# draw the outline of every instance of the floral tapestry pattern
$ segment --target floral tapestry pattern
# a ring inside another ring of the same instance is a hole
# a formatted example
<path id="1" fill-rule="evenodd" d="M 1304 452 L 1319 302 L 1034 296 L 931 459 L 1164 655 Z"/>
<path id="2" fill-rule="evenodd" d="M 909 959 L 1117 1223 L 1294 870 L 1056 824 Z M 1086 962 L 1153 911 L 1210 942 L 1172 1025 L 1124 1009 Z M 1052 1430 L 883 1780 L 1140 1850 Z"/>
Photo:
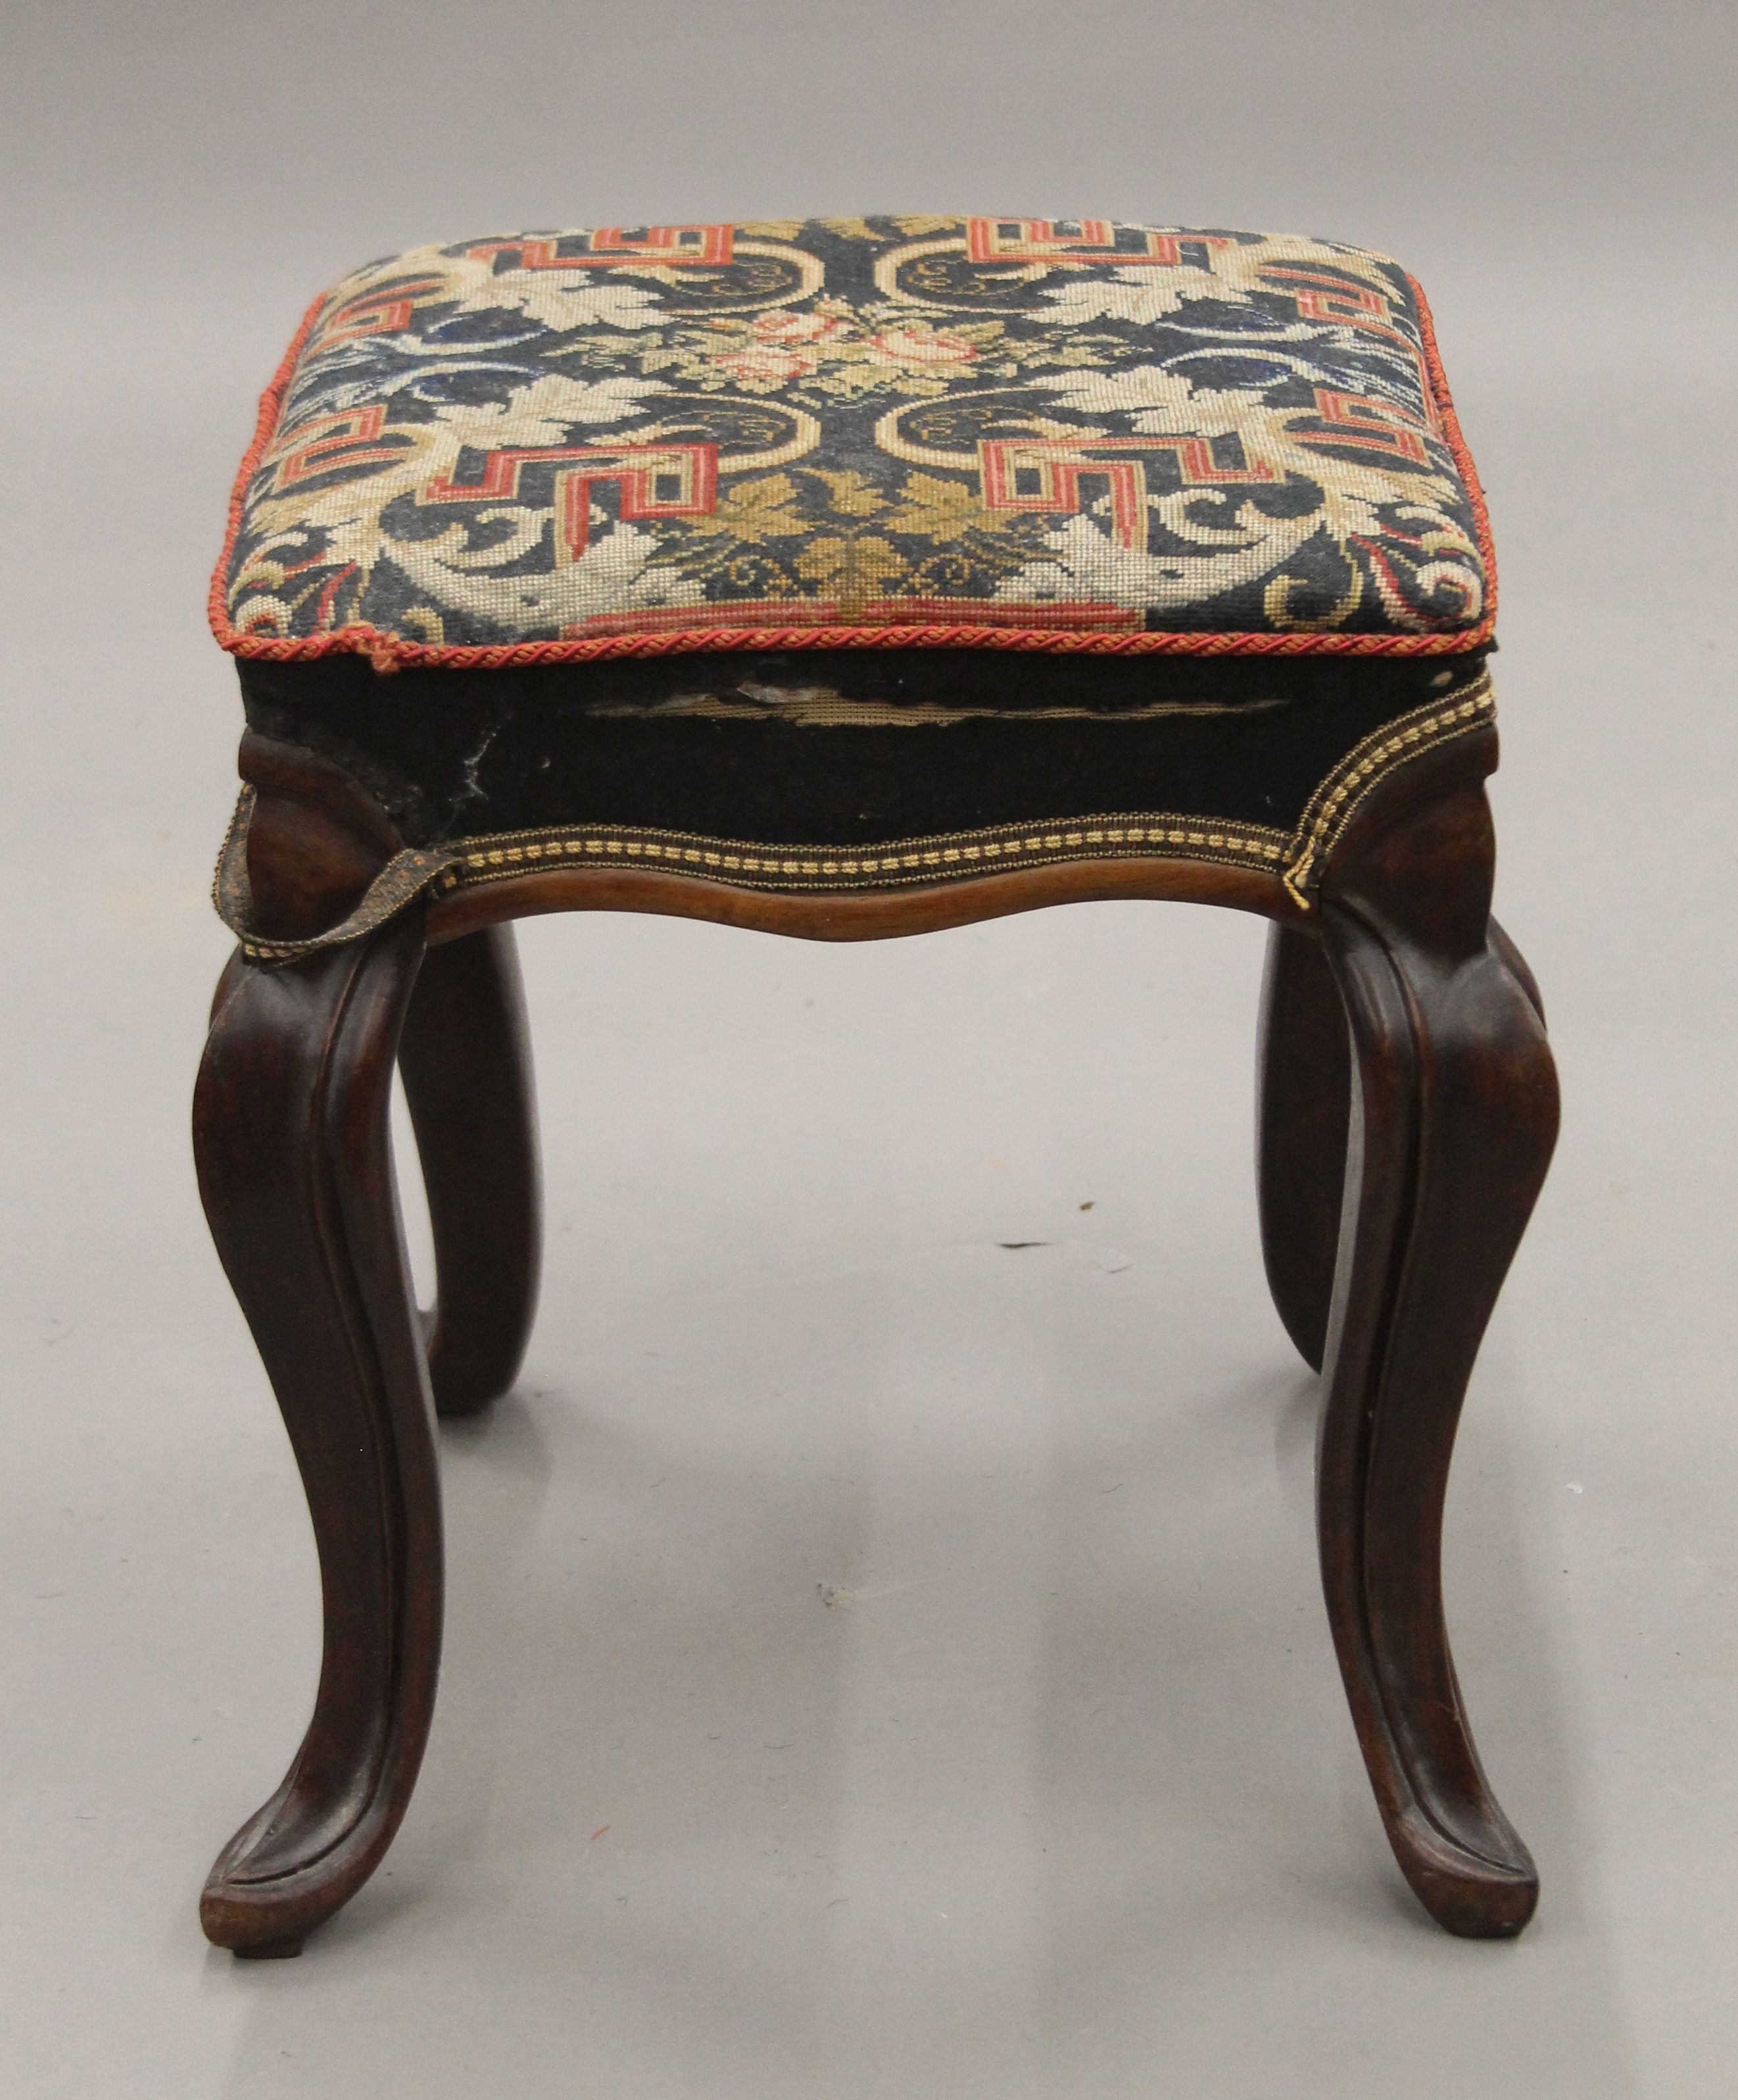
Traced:
<path id="1" fill-rule="evenodd" d="M 293 656 L 353 647 L 390 661 L 493 660 L 528 645 L 552 657 L 715 646 L 975 640 L 1043 647 L 1063 637 L 1123 648 L 1180 643 L 1453 650 L 1488 639 L 1492 584 L 1484 515 L 1414 285 L 1394 262 L 1358 249 L 1299 237 L 1072 221 L 903 216 L 521 234 L 412 250 L 357 271 L 315 306 L 264 407 L 213 596 L 218 637 L 240 654 Z"/>

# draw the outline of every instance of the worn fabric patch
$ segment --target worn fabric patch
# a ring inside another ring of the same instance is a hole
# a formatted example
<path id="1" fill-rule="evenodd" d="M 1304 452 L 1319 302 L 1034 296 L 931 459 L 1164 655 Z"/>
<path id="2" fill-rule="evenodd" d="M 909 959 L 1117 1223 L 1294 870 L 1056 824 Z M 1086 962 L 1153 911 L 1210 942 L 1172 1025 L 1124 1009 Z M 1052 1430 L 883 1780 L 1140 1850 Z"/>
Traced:
<path id="1" fill-rule="evenodd" d="M 1103 810 L 863 842 L 783 843 L 655 827 L 590 823 L 576 815 L 566 823 L 476 835 L 396 854 L 343 921 L 311 938 L 276 940 L 253 930 L 245 843 L 255 791 L 245 787 L 219 859 L 213 901 L 252 960 L 285 963 L 371 933 L 417 897 L 545 872 L 637 869 L 734 887 L 808 893 L 911 888 L 1067 862 L 1176 859 L 1240 867 L 1276 876 L 1296 906 L 1308 912 L 1334 845 L 1361 804 L 1382 779 L 1422 754 L 1486 726 L 1494 715 L 1489 676 L 1482 668 L 1434 700 L 1384 722 L 1339 757 L 1286 827 L 1198 813 Z"/>
<path id="2" fill-rule="evenodd" d="M 1321 779 L 1363 739 L 1477 676 L 1483 656 L 1111 656 L 1082 662 L 1039 651 L 883 648 L 706 652 L 505 668 L 413 666 L 382 679 L 357 655 L 285 663 L 243 660 L 237 668 L 249 723 L 256 733 L 309 748 L 348 772 L 386 810 L 409 845 L 439 845 L 486 833 L 573 826 L 636 828 L 794 846 L 822 840 L 841 847 L 1109 812 L 1165 812 L 1290 832 Z"/>
<path id="3" fill-rule="evenodd" d="M 1493 576 L 1482 502 L 1440 373 L 1422 293 L 1396 263 L 1355 247 L 1290 236 L 1073 221 L 908 216 L 514 234 L 418 249 L 366 266 L 315 304 L 268 395 L 238 484 L 211 608 L 218 638 L 238 655 L 285 660 L 354 650 L 377 662 L 483 666 L 717 648 L 967 646 L 1114 652 L 1437 653 L 1480 647 L 1492 631 Z"/>

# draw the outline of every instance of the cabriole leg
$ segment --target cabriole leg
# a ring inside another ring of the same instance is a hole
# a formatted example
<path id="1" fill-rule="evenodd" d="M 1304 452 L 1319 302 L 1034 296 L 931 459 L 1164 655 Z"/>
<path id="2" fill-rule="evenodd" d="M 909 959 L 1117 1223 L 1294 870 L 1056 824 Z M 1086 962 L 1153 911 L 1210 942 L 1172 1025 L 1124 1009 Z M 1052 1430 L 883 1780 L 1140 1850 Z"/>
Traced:
<path id="1" fill-rule="evenodd" d="M 201 1897 L 201 1922 L 213 1942 L 254 1957 L 298 1952 L 307 1933 L 334 1913 L 367 1879 L 386 1850 L 407 1807 L 426 1739 L 434 1698 L 442 1610 L 442 1538 L 431 1401 L 408 1277 L 389 1139 L 390 1084 L 402 1026 L 423 952 L 420 912 L 412 911 L 375 936 L 280 969 L 233 964 L 226 973 L 195 1092 L 194 1137 L 201 1189 L 214 1241 L 271 1379 L 305 1485 L 319 1557 L 324 1604 L 324 1652 L 312 1721 L 282 1786 L 221 1853 Z"/>
<path id="2" fill-rule="evenodd" d="M 1431 1914 L 1451 1932 L 1475 1936 L 1511 1935 L 1523 1928 L 1537 1904 L 1536 1869 L 1484 1780 L 1467 1721 L 1448 1644 L 1440 1576 L 1443 1505 L 1458 1418 L 1480 1340 L 1546 1170 L 1558 1124 L 1555 1071 L 1539 1014 L 1488 919 L 1493 842 L 1482 785 L 1457 785 L 1360 841 L 1330 873 L 1321 908 L 1325 955 L 1343 999 L 1353 1053 L 1343 1214 L 1326 1350 L 1328 1393 L 1318 1466 L 1321 1551 L 1330 1617 L 1361 1746 L 1390 1839 L 1406 1877 Z"/>
<path id="3" fill-rule="evenodd" d="M 1351 1057 L 1343 1006 L 1320 940 L 1277 923 L 1270 928 L 1259 1035 L 1257 1154 L 1259 1209 L 1263 1252 L 1270 1292 L 1287 1333 L 1312 1370 L 1321 1370 L 1336 1259 L 1351 1092 Z"/>
<path id="4" fill-rule="evenodd" d="M 437 1301 L 425 1321 L 433 1394 L 440 1414 L 458 1416 L 478 1410 L 511 1388 L 528 1340 L 536 1307 L 540 1258 L 540 1209 L 535 1096 L 521 977 L 511 929 L 500 925 L 429 950 L 407 1015 L 399 1058 L 428 1198 L 436 1263 Z"/>

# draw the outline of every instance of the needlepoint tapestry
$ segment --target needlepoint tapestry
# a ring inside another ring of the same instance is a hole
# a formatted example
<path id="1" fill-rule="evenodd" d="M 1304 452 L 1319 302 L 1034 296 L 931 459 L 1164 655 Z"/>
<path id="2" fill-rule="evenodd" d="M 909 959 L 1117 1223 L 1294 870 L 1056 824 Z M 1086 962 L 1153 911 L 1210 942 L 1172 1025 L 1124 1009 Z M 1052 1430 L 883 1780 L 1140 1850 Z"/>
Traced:
<path id="1" fill-rule="evenodd" d="M 1335 241 L 1215 229 L 1153 228 L 1100 220 L 902 216 L 512 233 L 415 249 L 365 266 L 314 303 L 263 402 L 211 597 L 214 630 L 238 655 L 285 660 L 355 651 L 386 671 L 402 664 L 502 665 L 704 649 L 939 646 L 1099 652 L 1438 654 L 1480 648 L 1493 629 L 1494 578 L 1483 504 L 1443 377 L 1422 292 L 1393 261 Z"/>

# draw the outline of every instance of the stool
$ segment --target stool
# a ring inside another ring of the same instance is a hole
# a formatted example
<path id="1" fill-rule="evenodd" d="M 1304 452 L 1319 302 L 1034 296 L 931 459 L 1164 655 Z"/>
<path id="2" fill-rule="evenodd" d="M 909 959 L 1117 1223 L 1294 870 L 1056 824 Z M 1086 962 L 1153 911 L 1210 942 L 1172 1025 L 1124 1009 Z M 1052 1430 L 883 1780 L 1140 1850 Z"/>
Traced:
<path id="1" fill-rule="evenodd" d="M 1393 1851 L 1423 1904 L 1452 1933 L 1514 1935 L 1534 1909 L 1536 1870 L 1481 1772 L 1449 1654 L 1439 1576 L 1442 1507 L 1458 1415 L 1484 1328 L 1546 1169 L 1557 1123 L 1555 1075 L 1533 978 L 1491 915 L 1493 570 L 1485 514 L 1417 285 L 1384 257 L 1324 240 L 1079 220 L 898 216 L 518 233 L 414 250 L 360 269 L 311 307 L 268 391 L 236 485 L 210 611 L 243 688 L 242 792 L 214 892 L 239 946 L 219 982 L 193 1113 L 201 1189 L 216 1243 L 276 1389 L 311 1505 L 324 1596 L 324 1656 L 312 1722 L 283 1785 L 220 1855 L 201 1902 L 210 1939 L 246 1956 L 293 1954 L 380 1863 L 412 1789 L 434 1699 L 443 1582 L 434 1417 L 481 1409 L 512 1383 L 533 1317 L 540 1236 L 534 1096 L 510 920 L 555 910 L 633 910 L 839 941 L 902 936 L 1083 898 L 1188 899 L 1259 913 L 1273 922 L 1259 1052 L 1260 1232 L 1280 1317 L 1325 1386 L 1318 1523 L 1327 1608 L 1357 1734 Z M 408 1282 L 388 1132 L 392 1071 L 402 1071 L 433 1223 L 438 1298 L 419 1312 Z"/>

